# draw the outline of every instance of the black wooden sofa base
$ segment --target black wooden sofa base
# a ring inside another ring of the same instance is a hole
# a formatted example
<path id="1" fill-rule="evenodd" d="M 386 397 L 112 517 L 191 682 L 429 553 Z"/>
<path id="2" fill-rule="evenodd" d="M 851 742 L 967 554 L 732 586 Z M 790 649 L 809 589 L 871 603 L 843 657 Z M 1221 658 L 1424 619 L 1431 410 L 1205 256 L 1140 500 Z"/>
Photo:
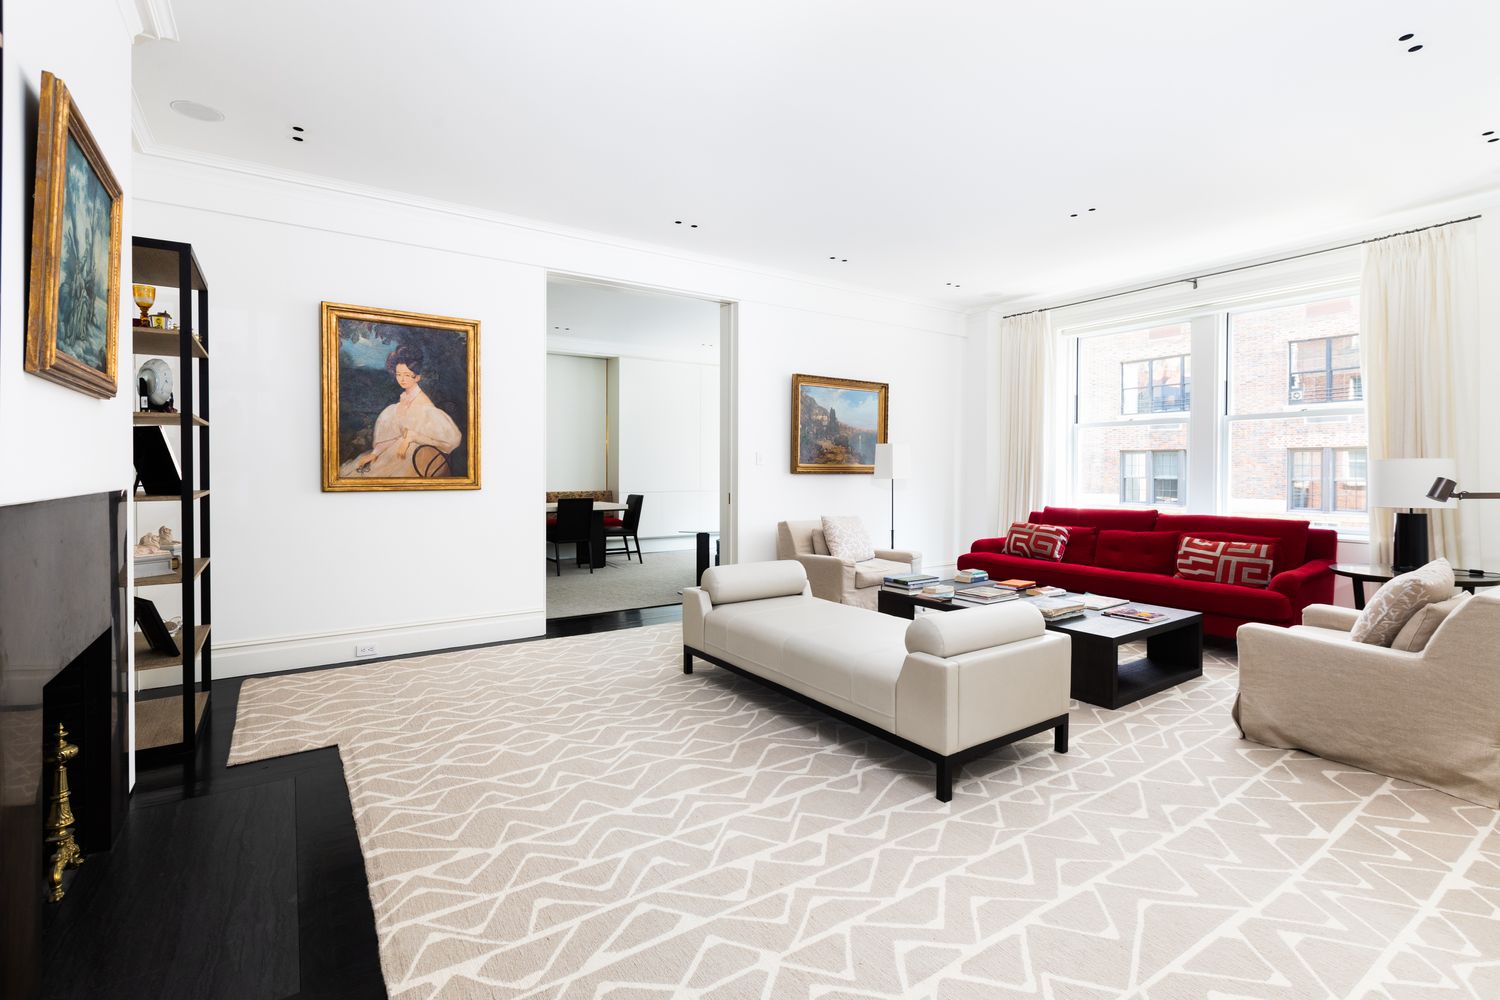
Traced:
<path id="1" fill-rule="evenodd" d="M 922 758 L 932 761 L 936 768 L 936 796 L 939 801 L 950 802 L 953 795 L 953 783 L 963 764 L 1005 746 L 1049 730 L 1054 730 L 1054 750 L 1060 754 L 1068 751 L 1068 715 L 1064 714 L 949 755 L 944 755 L 909 741 L 876 725 L 833 708 L 811 697 L 767 679 L 722 659 L 684 645 L 683 673 L 693 673 L 693 658 L 698 657 L 722 668 L 753 680 L 786 696 L 817 708 L 840 721 L 864 730 Z"/>

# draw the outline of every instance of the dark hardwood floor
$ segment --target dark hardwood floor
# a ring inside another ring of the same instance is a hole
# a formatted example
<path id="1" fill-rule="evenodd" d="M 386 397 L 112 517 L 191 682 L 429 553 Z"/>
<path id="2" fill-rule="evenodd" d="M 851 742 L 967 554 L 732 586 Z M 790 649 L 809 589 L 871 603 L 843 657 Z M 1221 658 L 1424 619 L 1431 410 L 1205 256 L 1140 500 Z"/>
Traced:
<path id="1" fill-rule="evenodd" d="M 216 680 L 196 760 L 139 772 L 124 830 L 111 851 L 92 854 L 72 878 L 65 900 L 49 909 L 44 946 L 43 997 L 47 1000 L 220 1000 L 372 1000 L 386 997 L 366 879 L 341 763 L 335 747 L 231 768 L 225 766 L 242 679 Z M 574 636 L 681 620 L 681 608 L 673 606 L 548 621 L 547 637 Z"/>

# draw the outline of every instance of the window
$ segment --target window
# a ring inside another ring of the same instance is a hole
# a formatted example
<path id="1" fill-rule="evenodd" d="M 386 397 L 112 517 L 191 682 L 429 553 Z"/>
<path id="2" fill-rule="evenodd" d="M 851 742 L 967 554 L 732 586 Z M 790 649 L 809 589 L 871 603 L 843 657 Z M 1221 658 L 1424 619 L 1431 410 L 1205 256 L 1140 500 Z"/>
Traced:
<path id="1" fill-rule="evenodd" d="M 1138 361 L 1121 362 L 1121 415 L 1185 411 L 1190 407 L 1190 358 L 1186 354 Z"/>
<path id="2" fill-rule="evenodd" d="M 1291 511 L 1332 512 L 1363 512 L 1367 511 L 1366 490 L 1366 448 L 1323 448 L 1319 449 L 1291 449 L 1288 453 L 1288 506 Z"/>
<path id="3" fill-rule="evenodd" d="M 1201 310 L 1173 323 L 1078 334 L 1073 355 L 1074 401 L 1068 502 L 1082 506 L 1145 505 L 1242 516 L 1298 518 L 1358 539 L 1368 534 L 1365 476 L 1367 432 L 1360 368 L 1359 299 L 1348 292 L 1310 301 L 1269 301 L 1221 311 Z M 1204 379 L 1194 393 L 1191 376 L 1195 370 Z"/>
<path id="4" fill-rule="evenodd" d="M 1226 486 L 1225 514 L 1301 517 L 1354 538 L 1368 534 L 1363 469 L 1367 432 L 1359 372 L 1358 299 L 1352 295 L 1312 302 L 1247 309 L 1227 314 Z"/>
<path id="5" fill-rule="evenodd" d="M 1153 505 L 1180 505 L 1182 501 L 1181 471 L 1185 464 L 1185 452 L 1176 450 L 1166 451 L 1127 451 L 1120 454 L 1120 502 Z"/>
<path id="6" fill-rule="evenodd" d="M 1123 503 L 1182 505 L 1187 494 L 1191 327 L 1185 322 L 1079 338 L 1076 375 L 1076 426 L 1073 441 L 1075 500 L 1085 506 L 1113 506 Z M 1161 452 L 1175 457 L 1157 460 L 1150 456 Z"/>
<path id="7" fill-rule="evenodd" d="M 1294 340 L 1288 346 L 1288 402 L 1294 404 L 1315 404 L 1363 400 L 1358 335 Z"/>

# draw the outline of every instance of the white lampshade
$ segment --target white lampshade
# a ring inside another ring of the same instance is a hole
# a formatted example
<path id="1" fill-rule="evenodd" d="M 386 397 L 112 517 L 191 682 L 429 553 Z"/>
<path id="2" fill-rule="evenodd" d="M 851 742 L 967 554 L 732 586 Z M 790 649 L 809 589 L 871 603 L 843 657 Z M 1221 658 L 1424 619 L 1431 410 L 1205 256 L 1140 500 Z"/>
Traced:
<path id="1" fill-rule="evenodd" d="M 882 480 L 903 480 L 910 477 L 910 452 L 905 444 L 884 443 L 876 445 L 874 467 L 874 478 Z"/>
<path id="2" fill-rule="evenodd" d="M 1456 478 L 1456 462 L 1451 459 L 1386 459 L 1370 462 L 1368 503 L 1372 507 L 1403 509 L 1431 509 L 1449 507 L 1448 503 L 1431 500 L 1426 495 L 1437 478 Z"/>

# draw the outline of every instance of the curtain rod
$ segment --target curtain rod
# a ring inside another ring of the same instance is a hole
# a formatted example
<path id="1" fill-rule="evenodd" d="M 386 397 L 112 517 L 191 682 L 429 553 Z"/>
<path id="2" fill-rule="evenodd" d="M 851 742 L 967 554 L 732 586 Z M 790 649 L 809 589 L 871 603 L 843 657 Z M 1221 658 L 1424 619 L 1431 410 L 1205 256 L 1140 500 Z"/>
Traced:
<path id="1" fill-rule="evenodd" d="M 1162 288 L 1182 283 L 1192 283 L 1195 290 L 1199 280 L 1346 249 L 1401 236 L 1482 218 L 1481 213 L 1470 216 L 1408 230 L 1274 259 L 1225 269 L 1107 294 L 1054 306 L 1042 307 L 1006 315 L 1001 319 L 1008 319 L 1056 309 L 1063 309 Z"/>

